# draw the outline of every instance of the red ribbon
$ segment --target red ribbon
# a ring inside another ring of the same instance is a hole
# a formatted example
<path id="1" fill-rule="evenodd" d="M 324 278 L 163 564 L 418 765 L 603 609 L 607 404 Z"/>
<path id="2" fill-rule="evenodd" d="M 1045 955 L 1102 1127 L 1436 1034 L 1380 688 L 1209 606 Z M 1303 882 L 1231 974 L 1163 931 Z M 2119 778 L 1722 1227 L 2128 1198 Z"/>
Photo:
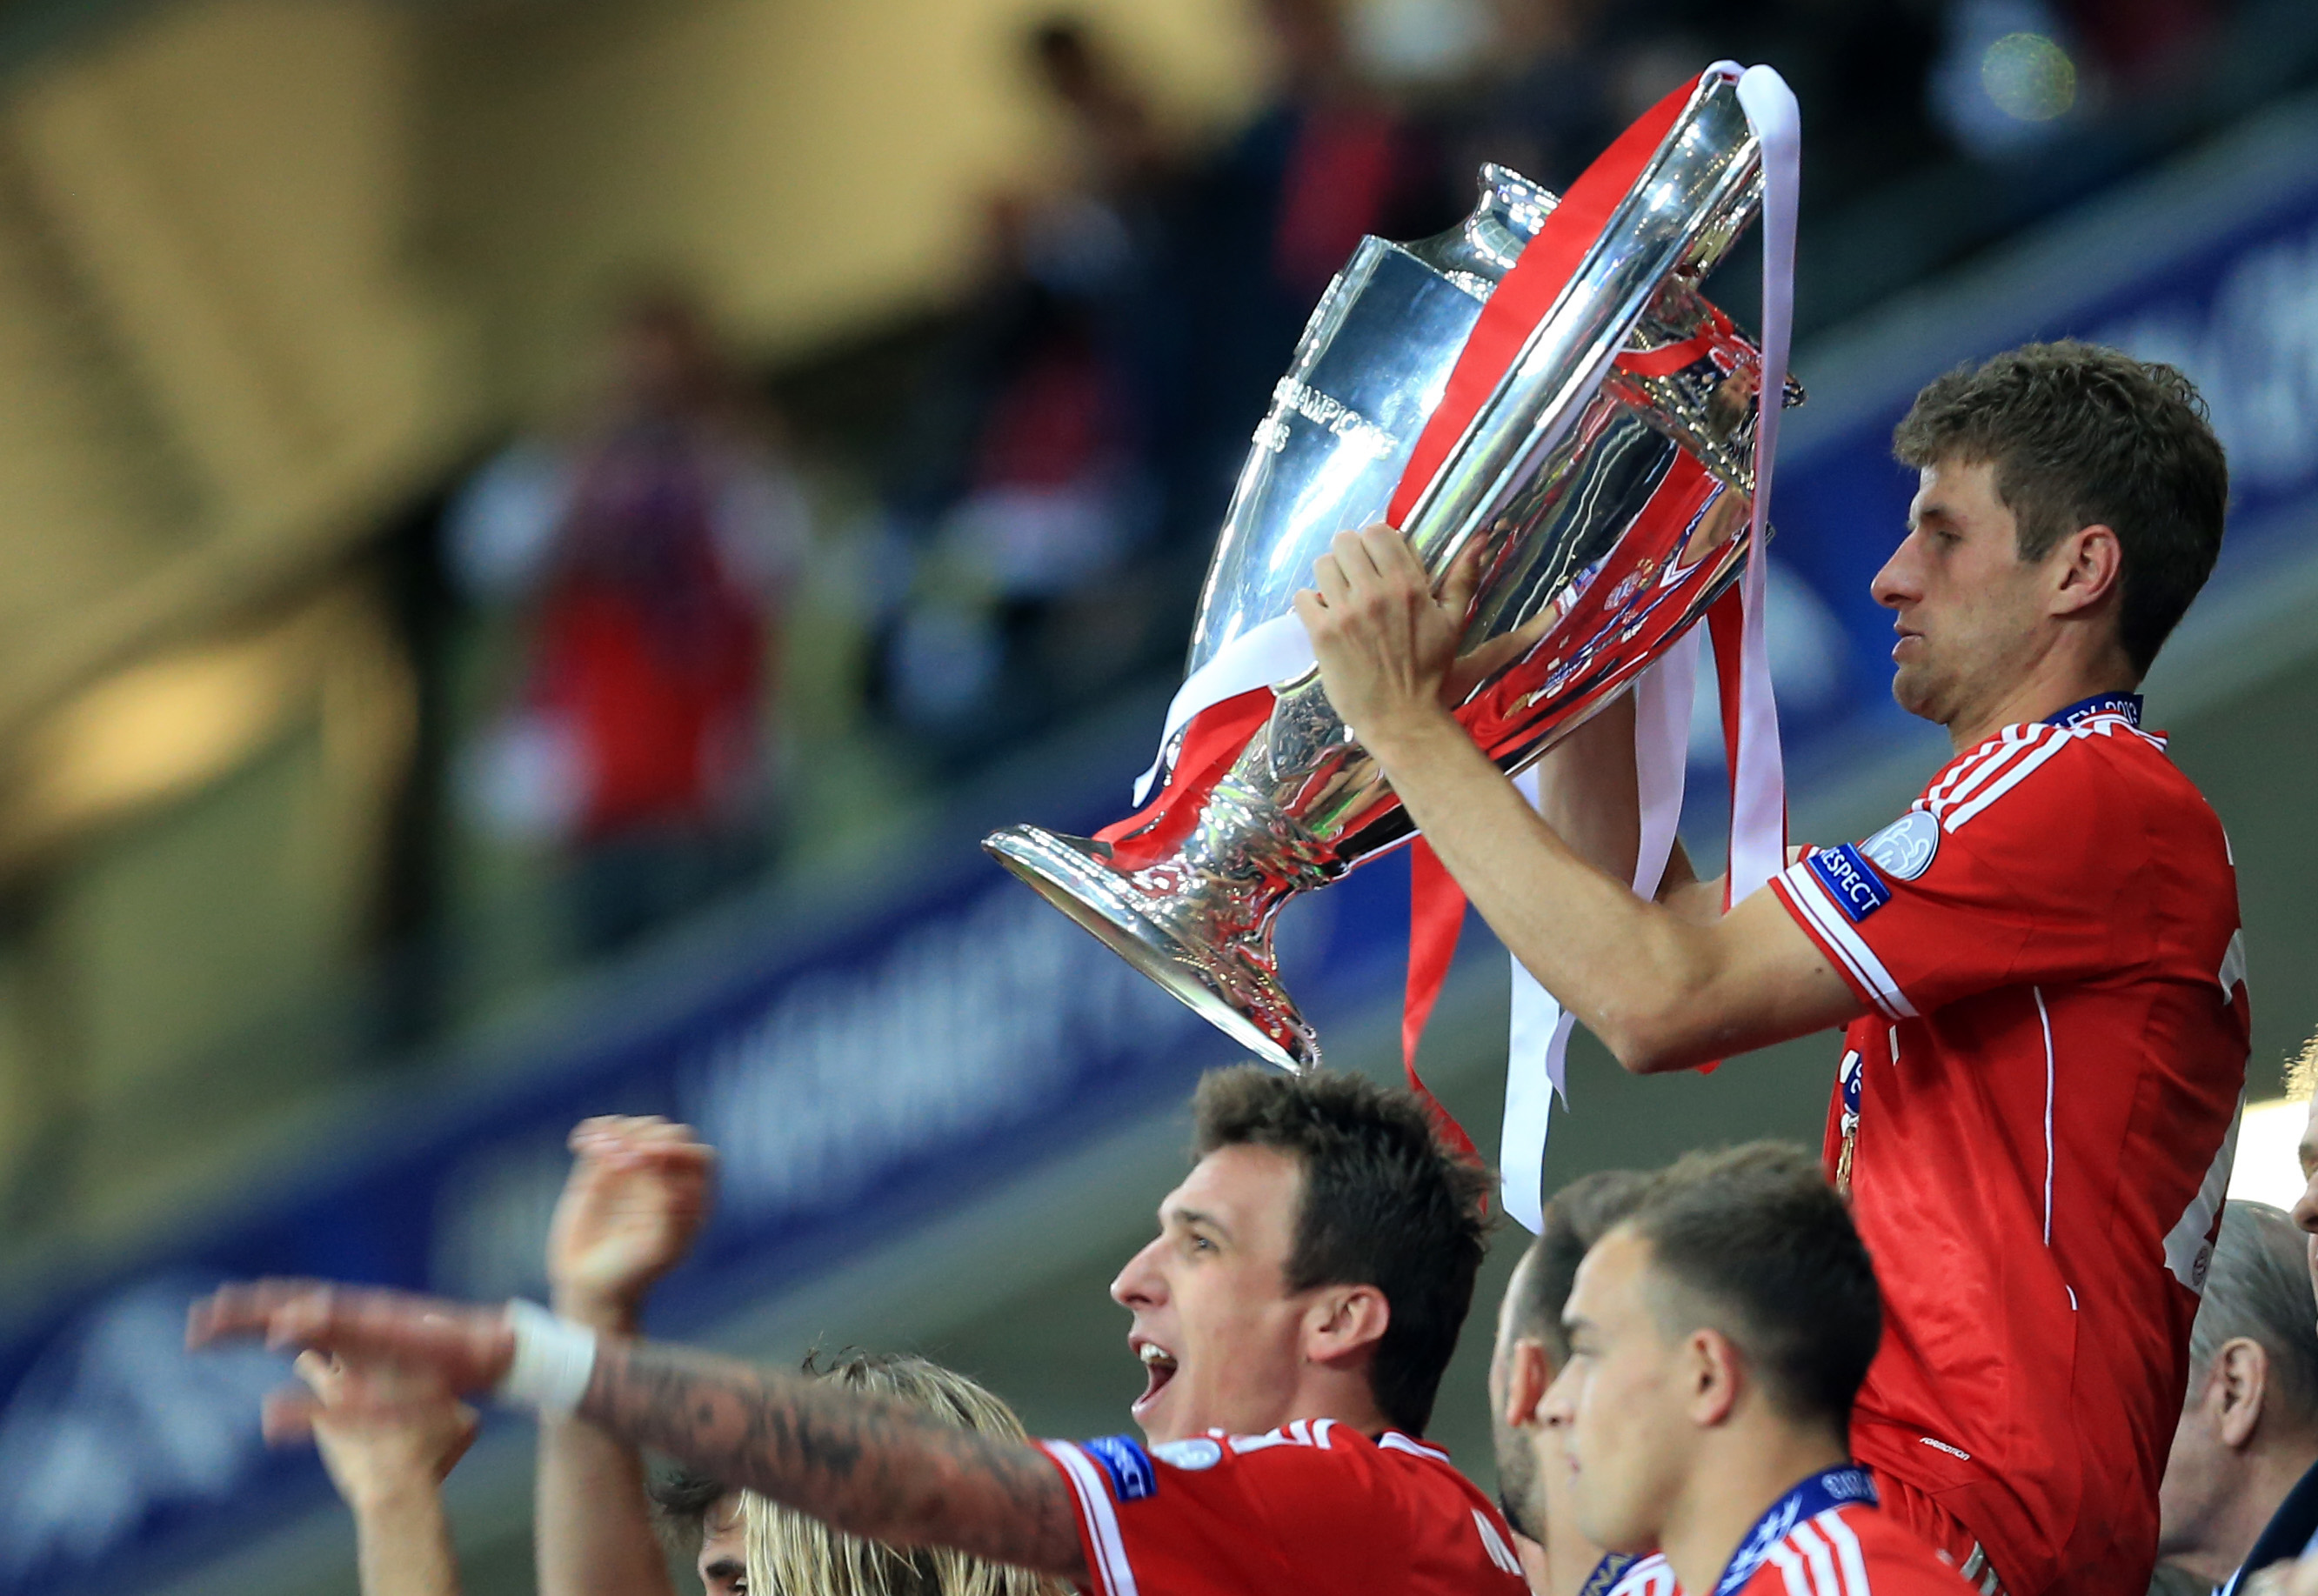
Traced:
<path id="1" fill-rule="evenodd" d="M 1405 1077 L 1410 1089 L 1424 1104 L 1443 1140 L 1466 1161 L 1480 1163 L 1479 1152 L 1461 1125 L 1424 1082 L 1415 1064 L 1418 1046 L 1455 955 L 1467 908 L 1465 896 L 1421 835 L 1409 844 L 1411 869 L 1411 935 L 1402 1027 Z"/>
<path id="2" fill-rule="evenodd" d="M 1696 89 L 1694 78 L 1667 96 L 1629 128 L 1573 184 L 1490 296 L 1463 348 L 1440 402 L 1428 420 L 1397 488 L 1387 518 L 1399 527 L 1520 354 L 1535 327 L 1547 315 Z"/>
<path id="3" fill-rule="evenodd" d="M 1399 527 L 1559 298 L 1696 89 L 1695 78 L 1669 94 L 1628 129 L 1575 183 L 1528 244 L 1486 304 L 1396 489 L 1388 519 Z M 1423 1083 L 1416 1068 L 1416 1051 L 1453 958 L 1466 905 L 1466 897 L 1420 837 L 1411 847 L 1411 941 L 1402 1030 L 1404 1068 L 1411 1088 L 1431 1107 L 1451 1143 L 1478 1161 L 1469 1137 Z"/>
<path id="4" fill-rule="evenodd" d="M 1220 701 L 1185 722 L 1181 745 L 1163 789 L 1143 810 L 1095 833 L 1096 839 L 1112 845 L 1111 863 L 1124 871 L 1141 869 L 1170 854 L 1195 822 L 1204 799 L 1271 714 L 1275 697 L 1270 687 L 1258 687 Z"/>

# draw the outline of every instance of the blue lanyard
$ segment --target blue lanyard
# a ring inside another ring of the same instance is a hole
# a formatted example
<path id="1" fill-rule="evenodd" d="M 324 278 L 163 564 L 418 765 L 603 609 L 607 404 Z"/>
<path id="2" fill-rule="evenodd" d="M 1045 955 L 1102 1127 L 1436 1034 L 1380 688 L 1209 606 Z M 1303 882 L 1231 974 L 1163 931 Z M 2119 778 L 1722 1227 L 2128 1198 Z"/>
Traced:
<path id="1" fill-rule="evenodd" d="M 1577 1596 L 1607 1596 L 1638 1559 L 1630 1556 L 1613 1553 L 1604 1556 L 1580 1589 Z"/>
<path id="2" fill-rule="evenodd" d="M 2045 723 L 2063 727 L 2073 727 L 2098 715 L 2113 713 L 2121 715 L 2137 729 L 2142 722 L 2143 699 L 2138 694 L 2112 692 L 2096 695 L 2071 704 L 2045 718 Z"/>
<path id="3" fill-rule="evenodd" d="M 1804 1479 L 1766 1511 L 1740 1546 L 1714 1589 L 1714 1596 L 1731 1596 L 1747 1583 L 1771 1549 L 1790 1534 L 1797 1524 L 1835 1507 L 1853 1503 L 1876 1504 L 1877 1496 L 1867 1472 L 1855 1465 L 1846 1465 Z"/>

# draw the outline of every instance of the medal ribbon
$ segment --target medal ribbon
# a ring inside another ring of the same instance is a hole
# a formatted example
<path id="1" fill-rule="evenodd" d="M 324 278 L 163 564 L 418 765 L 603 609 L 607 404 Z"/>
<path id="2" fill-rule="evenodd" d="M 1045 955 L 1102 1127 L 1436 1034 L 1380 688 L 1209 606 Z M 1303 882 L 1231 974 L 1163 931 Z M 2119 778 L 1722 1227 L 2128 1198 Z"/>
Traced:
<path id="1" fill-rule="evenodd" d="M 1877 1505 L 1877 1494 L 1867 1471 L 1853 1463 L 1808 1477 L 1790 1490 L 1765 1513 L 1736 1551 L 1714 1589 L 1713 1596 L 1732 1596 L 1745 1586 L 1774 1547 L 1787 1538 L 1798 1525 L 1834 1508 L 1853 1504 Z"/>
<path id="2" fill-rule="evenodd" d="M 2143 723 L 2143 700 L 2140 695 L 2129 692 L 2111 692 L 2093 695 L 2065 707 L 2046 717 L 2045 723 L 2063 728 L 2073 727 L 2103 714 L 2117 714 L 2137 728 Z"/>

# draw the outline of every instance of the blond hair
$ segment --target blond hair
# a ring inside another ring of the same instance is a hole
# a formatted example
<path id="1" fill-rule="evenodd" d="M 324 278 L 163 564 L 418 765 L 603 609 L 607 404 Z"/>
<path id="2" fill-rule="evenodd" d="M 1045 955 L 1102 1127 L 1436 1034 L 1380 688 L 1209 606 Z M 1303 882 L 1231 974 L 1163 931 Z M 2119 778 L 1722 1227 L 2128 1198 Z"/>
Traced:
<path id="1" fill-rule="evenodd" d="M 2318 1035 L 2314 1035 L 2287 1063 L 2285 1080 L 2287 1097 L 2290 1101 L 2305 1102 L 2312 1098 L 2314 1087 L 2318 1087 Z"/>
<path id="2" fill-rule="evenodd" d="M 1064 1587 L 1028 1570 L 994 1564 L 948 1548 L 904 1548 L 849 1536 L 751 1492 L 742 1492 L 748 1578 L 751 1596 L 1061 1596 Z M 1020 1440 L 1029 1439 L 1020 1421 L 1003 1402 L 966 1376 L 915 1356 L 871 1354 L 850 1349 L 824 1366 L 815 1354 L 806 1358 L 804 1372 L 867 1394 L 902 1401 L 963 1430 Z"/>

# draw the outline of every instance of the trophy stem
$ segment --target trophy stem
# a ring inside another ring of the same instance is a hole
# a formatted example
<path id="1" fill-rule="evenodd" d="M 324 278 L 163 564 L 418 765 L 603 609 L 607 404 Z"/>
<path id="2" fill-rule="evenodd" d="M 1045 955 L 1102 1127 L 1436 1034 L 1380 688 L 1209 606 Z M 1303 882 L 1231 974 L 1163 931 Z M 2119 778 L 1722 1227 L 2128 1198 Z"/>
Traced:
<path id="1" fill-rule="evenodd" d="M 1185 895 L 1181 885 L 1195 875 L 1217 883 L 1214 874 L 1182 854 L 1131 872 L 1112 862 L 1110 845 L 1024 824 L 1005 828 L 984 839 L 985 851 L 1151 980 L 1266 1063 L 1295 1074 L 1308 1073 L 1323 1062 L 1316 1036 L 1279 980 L 1272 940 L 1272 920 L 1281 902 L 1310 882 L 1285 873 L 1237 871 L 1223 891 Z"/>

